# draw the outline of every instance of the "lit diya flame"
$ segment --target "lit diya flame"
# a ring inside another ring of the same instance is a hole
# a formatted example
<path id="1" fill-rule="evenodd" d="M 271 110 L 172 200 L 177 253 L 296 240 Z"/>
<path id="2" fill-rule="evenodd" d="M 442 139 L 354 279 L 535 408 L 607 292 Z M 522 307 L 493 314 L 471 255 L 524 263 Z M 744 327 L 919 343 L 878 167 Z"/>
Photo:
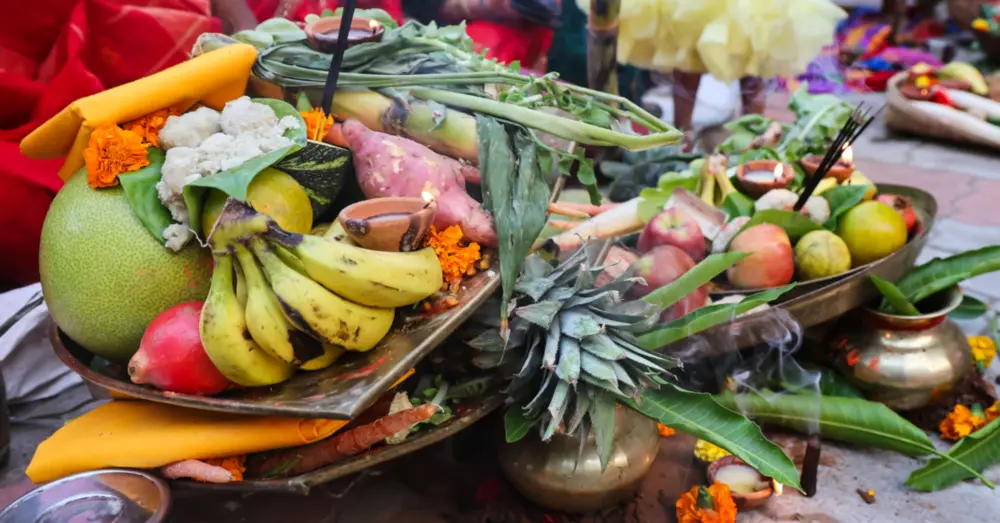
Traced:
<path id="1" fill-rule="evenodd" d="M 425 202 L 424 208 L 428 208 L 432 204 L 434 203 L 436 197 L 435 193 L 430 189 L 436 189 L 432 186 L 428 187 L 426 184 L 425 187 L 421 194 L 421 197 Z"/>
<path id="2" fill-rule="evenodd" d="M 782 177 L 783 173 L 783 165 L 779 162 L 775 167 L 773 171 L 774 179 L 779 181 Z"/>
<path id="3" fill-rule="evenodd" d="M 369 19 L 369 27 L 372 33 L 375 33 L 381 28 L 381 24 L 377 21 L 373 19 Z"/>
<path id="4" fill-rule="evenodd" d="M 782 494 L 783 490 L 783 485 L 775 480 L 772 479 L 772 483 L 773 491 L 775 496 L 779 496 Z"/>

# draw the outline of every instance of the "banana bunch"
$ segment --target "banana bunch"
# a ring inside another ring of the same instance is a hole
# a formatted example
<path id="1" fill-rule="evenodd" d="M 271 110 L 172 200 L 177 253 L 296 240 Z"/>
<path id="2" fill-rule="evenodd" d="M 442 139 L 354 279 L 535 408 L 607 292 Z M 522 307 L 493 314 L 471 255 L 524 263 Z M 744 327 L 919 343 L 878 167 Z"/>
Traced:
<path id="1" fill-rule="evenodd" d="M 317 370 L 331 366 L 344 351 L 370 351 L 390 331 L 394 318 L 395 308 L 416 303 L 435 293 L 443 282 L 440 265 L 432 249 L 403 253 L 369 251 L 349 243 L 316 236 L 290 233 L 238 201 L 229 200 L 212 237 L 215 263 L 211 286 L 201 317 L 200 334 L 207 354 L 222 374 L 235 383 L 248 387 L 271 385 L 287 380 L 297 369 Z"/>

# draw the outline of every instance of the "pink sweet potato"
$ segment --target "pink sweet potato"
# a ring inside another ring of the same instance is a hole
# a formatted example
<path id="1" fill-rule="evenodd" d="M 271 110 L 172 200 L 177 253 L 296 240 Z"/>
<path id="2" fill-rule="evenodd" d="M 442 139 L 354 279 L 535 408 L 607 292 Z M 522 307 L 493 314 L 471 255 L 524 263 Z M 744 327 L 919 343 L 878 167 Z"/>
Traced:
<path id="1" fill-rule="evenodd" d="M 489 247 L 497 246 L 498 241 L 491 217 L 485 212 L 480 203 L 469 196 L 465 189 L 466 180 L 479 180 L 479 174 L 476 168 L 438 154 L 426 147 L 411 140 L 370 130 L 358 121 L 350 120 L 342 125 L 343 136 L 353 152 L 355 171 L 361 188 L 367 198 L 395 196 L 418 197 L 431 186 L 436 193 L 438 209 L 434 224 L 439 230 L 452 225 L 460 225 L 467 239 Z"/>

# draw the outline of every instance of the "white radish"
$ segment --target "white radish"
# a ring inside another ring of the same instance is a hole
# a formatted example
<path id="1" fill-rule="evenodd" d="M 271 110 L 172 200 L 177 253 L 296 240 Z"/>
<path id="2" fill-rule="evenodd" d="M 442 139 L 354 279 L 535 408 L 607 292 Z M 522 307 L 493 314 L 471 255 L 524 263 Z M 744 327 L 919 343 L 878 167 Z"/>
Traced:
<path id="1" fill-rule="evenodd" d="M 562 251 L 576 248 L 588 240 L 615 237 L 639 232 L 645 225 L 638 214 L 640 196 L 631 200 L 622 203 L 587 220 L 570 230 L 551 237 L 546 243 L 552 242 Z"/>
<path id="2" fill-rule="evenodd" d="M 968 134 L 980 137 L 983 142 L 1000 146 L 1000 127 L 993 125 L 965 112 L 937 103 L 921 101 L 910 101 L 911 105 L 922 112 L 941 120 L 948 121 L 951 125 L 959 127 Z"/>
<path id="3" fill-rule="evenodd" d="M 943 89 L 944 92 L 956 107 L 969 111 L 981 114 L 989 118 L 1000 120 L 1000 104 L 992 100 L 963 90 L 947 89 Z"/>

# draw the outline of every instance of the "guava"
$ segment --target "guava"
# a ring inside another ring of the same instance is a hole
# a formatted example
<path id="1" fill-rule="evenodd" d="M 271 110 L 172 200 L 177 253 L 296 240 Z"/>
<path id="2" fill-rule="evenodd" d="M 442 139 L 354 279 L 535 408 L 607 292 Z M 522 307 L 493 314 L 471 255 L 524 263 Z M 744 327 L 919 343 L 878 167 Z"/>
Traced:
<path id="1" fill-rule="evenodd" d="M 830 231 L 824 230 L 817 230 L 808 233 L 799 240 L 795 247 L 795 257 L 797 262 L 800 279 L 805 281 L 832 276 L 848 271 L 851 267 L 851 256 L 847 245 L 842 239 Z"/>

